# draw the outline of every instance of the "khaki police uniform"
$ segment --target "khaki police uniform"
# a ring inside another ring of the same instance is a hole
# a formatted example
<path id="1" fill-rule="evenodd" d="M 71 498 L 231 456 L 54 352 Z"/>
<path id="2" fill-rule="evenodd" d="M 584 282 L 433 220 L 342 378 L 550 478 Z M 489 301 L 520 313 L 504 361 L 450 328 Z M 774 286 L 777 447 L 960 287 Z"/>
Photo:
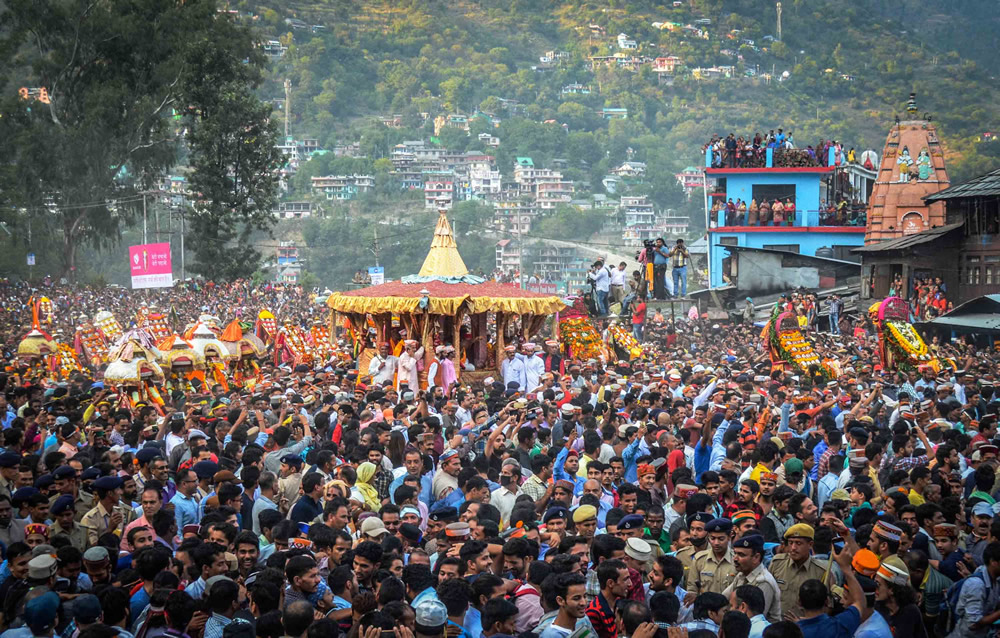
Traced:
<path id="1" fill-rule="evenodd" d="M 100 536 L 108 532 L 116 532 L 120 535 L 125 526 L 133 520 L 133 513 L 131 509 L 120 505 L 113 506 L 111 511 L 106 510 L 102 503 L 98 502 L 96 506 L 87 513 L 79 524 L 86 530 L 88 547 L 96 545 Z M 109 529 L 110 516 L 116 511 L 122 514 L 122 520 L 115 529 Z"/>
<path id="2" fill-rule="evenodd" d="M 78 489 L 74 504 L 75 517 L 74 518 L 77 523 L 80 523 L 85 515 L 93 508 L 95 504 L 93 495 Z M 49 506 L 50 508 L 61 495 L 58 492 L 49 498 Z"/>
<path id="3" fill-rule="evenodd" d="M 791 612 L 798 616 L 802 616 L 803 610 L 799 602 L 799 589 L 806 580 L 812 579 L 823 580 L 826 573 L 826 565 L 810 556 L 801 565 L 797 565 L 788 554 L 783 553 L 773 556 L 769 571 L 774 578 L 780 591 L 781 609 L 785 612 Z"/>
<path id="4" fill-rule="evenodd" d="M 783 620 L 782 613 L 781 593 L 775 578 L 762 563 L 748 574 L 737 572 L 735 577 L 721 593 L 728 598 L 732 591 L 743 585 L 754 585 L 760 588 L 764 594 L 765 602 L 764 615 L 769 622 L 776 623 Z"/>
<path id="5" fill-rule="evenodd" d="M 74 522 L 73 526 L 71 530 L 64 530 L 58 522 L 54 522 L 50 527 L 49 531 L 50 539 L 60 534 L 68 537 L 73 547 L 77 548 L 80 552 L 84 552 L 87 548 L 87 537 L 86 530 L 78 523 Z"/>
<path id="6" fill-rule="evenodd" d="M 689 576 L 694 565 L 694 559 L 699 550 L 691 544 L 677 551 L 674 555 L 682 564 L 684 568 L 684 576 L 681 585 L 684 589 L 689 589 L 687 583 L 693 581 L 695 577 Z"/>
<path id="7" fill-rule="evenodd" d="M 698 594 L 709 592 L 722 593 L 736 574 L 736 570 L 731 546 L 729 546 L 721 559 L 716 558 L 711 547 L 695 554 L 693 563 L 693 587 L 688 587 L 688 591 L 694 591 Z M 689 577 L 688 584 L 692 583 Z"/>

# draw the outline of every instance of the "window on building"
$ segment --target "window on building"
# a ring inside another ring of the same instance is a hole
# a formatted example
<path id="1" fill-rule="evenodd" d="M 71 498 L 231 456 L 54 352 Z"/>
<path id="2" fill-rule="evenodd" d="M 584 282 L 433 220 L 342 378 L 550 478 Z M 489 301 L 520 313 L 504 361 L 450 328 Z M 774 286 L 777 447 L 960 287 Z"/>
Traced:
<path id="1" fill-rule="evenodd" d="M 738 237 L 719 237 L 719 245 L 730 246 L 738 246 Z"/>
<path id="2" fill-rule="evenodd" d="M 798 254 L 800 253 L 800 245 L 796 244 L 777 244 L 775 245 L 764 245 L 763 248 L 765 249 L 783 251 Z"/>
<path id="3" fill-rule="evenodd" d="M 796 189 L 794 184 L 760 184 L 752 186 L 752 197 L 759 204 L 765 199 L 769 202 L 773 202 L 776 198 L 784 201 L 789 198 L 796 204 L 796 208 L 801 210 L 796 199 Z"/>
<path id="4" fill-rule="evenodd" d="M 993 268 L 989 266 L 984 266 L 985 274 L 985 283 L 988 285 L 992 285 L 993 281 Z M 1000 271 L 997 272 L 1000 273 Z"/>

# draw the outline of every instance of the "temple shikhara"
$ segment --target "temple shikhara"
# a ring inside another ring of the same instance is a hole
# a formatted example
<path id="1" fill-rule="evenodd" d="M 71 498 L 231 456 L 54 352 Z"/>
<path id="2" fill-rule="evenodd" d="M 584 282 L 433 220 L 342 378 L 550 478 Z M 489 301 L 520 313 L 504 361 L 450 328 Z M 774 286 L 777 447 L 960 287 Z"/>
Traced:
<path id="1" fill-rule="evenodd" d="M 869 202 L 865 245 L 916 233 L 946 224 L 944 202 L 925 202 L 924 198 L 947 188 L 950 184 L 944 160 L 944 152 L 935 127 L 927 115 L 919 116 L 915 96 L 911 93 L 907 106 L 907 119 L 898 121 L 890 130 L 883 150 L 877 178 Z"/>

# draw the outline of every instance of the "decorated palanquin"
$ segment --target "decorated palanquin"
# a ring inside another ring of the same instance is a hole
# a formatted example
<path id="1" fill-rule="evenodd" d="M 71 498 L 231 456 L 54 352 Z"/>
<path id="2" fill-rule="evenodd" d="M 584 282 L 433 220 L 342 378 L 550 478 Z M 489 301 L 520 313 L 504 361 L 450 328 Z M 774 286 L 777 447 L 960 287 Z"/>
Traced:
<path id="1" fill-rule="evenodd" d="M 233 356 L 226 344 L 216 337 L 216 333 L 205 323 L 199 321 L 190 332 L 190 342 L 194 350 L 203 356 L 205 363 L 205 370 L 206 382 L 222 385 L 224 391 L 228 392 L 229 386 L 227 377 L 228 365 Z"/>
<path id="2" fill-rule="evenodd" d="M 76 353 L 72 347 L 64 343 L 57 343 L 57 352 L 49 356 L 49 367 L 58 378 L 65 379 L 69 379 L 73 374 L 84 371 L 82 367 Z"/>
<path id="3" fill-rule="evenodd" d="M 311 364 L 315 358 L 315 352 L 307 340 L 304 331 L 296 325 L 286 322 L 280 329 L 275 340 L 274 357 L 275 366 L 284 363 L 289 363 L 293 365 L 304 364 Z"/>
<path id="4" fill-rule="evenodd" d="M 205 370 L 205 357 L 195 349 L 192 343 L 181 336 L 174 334 L 156 344 L 160 352 L 159 362 L 165 372 L 167 388 L 171 390 L 179 389 L 183 391 L 203 391 L 206 379 Z"/>
<path id="5" fill-rule="evenodd" d="M 96 367 L 107 361 L 109 350 L 109 344 L 103 333 L 99 330 L 91 322 L 85 322 L 76 329 L 75 340 L 75 350 L 83 356 L 88 365 Z"/>
<path id="6" fill-rule="evenodd" d="M 157 386 L 164 383 L 165 377 L 163 370 L 156 360 L 160 353 L 148 341 L 148 336 L 139 331 L 130 331 L 109 353 L 110 362 L 104 372 L 103 378 L 105 385 L 118 392 L 118 407 L 129 409 L 141 400 L 153 404 L 162 415 L 164 402 Z"/>
<path id="7" fill-rule="evenodd" d="M 869 309 L 869 313 L 877 330 L 879 341 L 879 354 L 885 369 L 896 369 L 907 371 L 926 365 L 939 372 L 941 363 L 928 349 L 927 345 L 909 322 L 910 314 L 908 304 L 900 297 L 888 297 L 883 301 L 875 304 Z"/>
<path id="8" fill-rule="evenodd" d="M 263 309 L 259 311 L 255 326 L 255 335 L 266 345 L 270 345 L 274 343 L 278 334 L 278 327 L 276 318 L 268 309 Z"/>
<path id="9" fill-rule="evenodd" d="M 335 352 L 332 342 L 330 338 L 329 328 L 321 322 L 316 322 L 310 329 L 311 342 L 315 355 L 323 360 L 329 359 Z"/>
<path id="10" fill-rule="evenodd" d="M 140 325 L 148 330 L 155 341 L 163 340 L 171 334 L 171 330 L 169 324 L 167 316 L 163 313 L 155 310 L 151 310 L 144 315 L 144 322 Z"/>
<path id="11" fill-rule="evenodd" d="M 636 339 L 631 331 L 618 323 L 614 323 L 608 327 L 608 345 L 615 350 L 616 358 L 631 360 L 640 359 L 648 355 Z"/>
<path id="12" fill-rule="evenodd" d="M 54 315 L 54 308 L 50 299 L 46 297 L 41 297 L 37 302 L 39 321 L 50 325 L 53 323 Z"/>
<path id="13" fill-rule="evenodd" d="M 226 346 L 230 354 L 231 381 L 238 386 L 252 388 L 259 382 L 260 374 L 260 369 L 257 361 L 266 355 L 266 346 L 256 335 L 248 331 L 249 325 L 244 326 L 239 320 L 233 320 L 226 327 L 218 339 Z"/>
<path id="14" fill-rule="evenodd" d="M 568 357 L 585 361 L 589 359 L 602 359 L 607 360 L 605 344 L 600 333 L 589 319 L 589 312 L 582 298 L 576 298 L 571 307 L 561 313 L 559 321 L 559 334 L 562 352 Z"/>
<path id="15" fill-rule="evenodd" d="M 775 305 L 771 318 L 765 326 L 761 335 L 768 344 L 772 366 L 772 370 L 780 370 L 796 374 L 811 375 L 818 374 L 825 379 L 836 376 L 835 367 L 829 362 L 822 360 L 814 351 L 812 345 L 801 332 L 796 315 L 791 312 L 781 312 L 778 305 Z"/>
<path id="16" fill-rule="evenodd" d="M 119 322 L 111 312 L 105 310 L 97 313 L 94 318 L 93 322 L 96 328 L 101 331 L 108 343 L 116 343 L 124 334 L 123 330 Z"/>

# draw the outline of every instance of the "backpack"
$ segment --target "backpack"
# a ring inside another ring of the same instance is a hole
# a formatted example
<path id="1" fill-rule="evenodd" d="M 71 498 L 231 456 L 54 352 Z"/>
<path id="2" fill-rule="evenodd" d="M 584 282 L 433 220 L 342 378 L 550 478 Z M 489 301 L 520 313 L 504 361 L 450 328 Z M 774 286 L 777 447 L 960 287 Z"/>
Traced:
<path id="1" fill-rule="evenodd" d="M 942 610 L 947 613 L 948 617 L 945 623 L 948 632 L 952 631 L 957 623 L 958 607 L 961 591 L 965 583 L 970 579 L 976 577 L 983 581 L 988 591 L 990 587 L 990 583 L 983 577 L 981 572 L 975 571 L 969 576 L 959 580 L 952 584 L 947 591 L 946 598 L 946 602 L 947 610 Z"/>

